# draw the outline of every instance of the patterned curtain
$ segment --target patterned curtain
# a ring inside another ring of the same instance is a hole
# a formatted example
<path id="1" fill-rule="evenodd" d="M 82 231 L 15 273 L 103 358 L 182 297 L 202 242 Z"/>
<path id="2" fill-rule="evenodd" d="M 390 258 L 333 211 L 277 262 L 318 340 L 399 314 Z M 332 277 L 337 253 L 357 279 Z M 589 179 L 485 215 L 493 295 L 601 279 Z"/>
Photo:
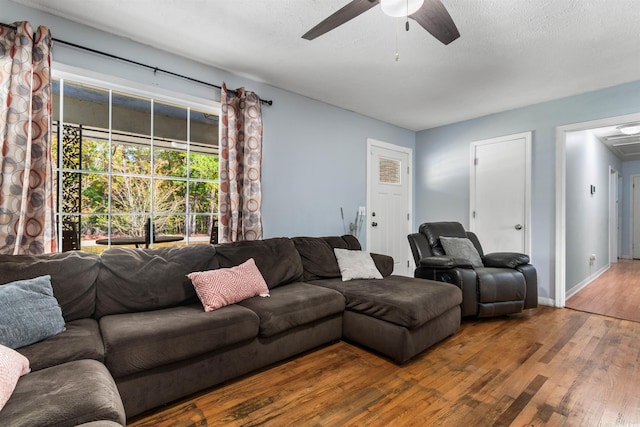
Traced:
<path id="1" fill-rule="evenodd" d="M 226 85 L 223 84 L 221 96 L 222 105 L 219 168 L 220 181 L 219 202 L 219 233 L 220 243 L 248 240 L 258 240 L 262 238 L 261 199 L 262 122 L 260 99 L 256 94 L 239 89 L 235 91 L 227 91 Z"/>
<path id="2" fill-rule="evenodd" d="M 48 27 L 39 27 L 35 33 L 28 22 L 17 22 L 15 30 L 0 26 L 0 240 L 0 254 L 36 254 L 56 251 L 56 245 L 52 190 L 52 170 L 50 129 L 51 112 L 50 59 L 52 40 Z"/>

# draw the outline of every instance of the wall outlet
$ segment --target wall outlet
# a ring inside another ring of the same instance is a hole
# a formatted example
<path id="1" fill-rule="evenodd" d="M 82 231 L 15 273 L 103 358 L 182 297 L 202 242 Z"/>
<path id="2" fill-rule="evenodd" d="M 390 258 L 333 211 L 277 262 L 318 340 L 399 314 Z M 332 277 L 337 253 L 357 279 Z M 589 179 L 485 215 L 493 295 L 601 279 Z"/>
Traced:
<path id="1" fill-rule="evenodd" d="M 597 255 L 593 254 L 589 257 L 589 265 L 591 266 L 595 265 L 596 261 L 596 256 Z"/>
<path id="2" fill-rule="evenodd" d="M 360 206 L 358 210 L 358 214 L 362 216 L 366 215 L 366 207 L 364 206 Z"/>

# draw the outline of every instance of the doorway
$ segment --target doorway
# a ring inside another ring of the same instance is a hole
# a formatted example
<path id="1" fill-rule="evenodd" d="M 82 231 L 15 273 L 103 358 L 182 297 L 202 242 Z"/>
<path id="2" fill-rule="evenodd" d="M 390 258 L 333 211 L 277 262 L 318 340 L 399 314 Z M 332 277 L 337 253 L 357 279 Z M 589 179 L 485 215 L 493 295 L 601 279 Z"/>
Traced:
<path id="1" fill-rule="evenodd" d="M 412 271 L 410 263 L 410 248 L 407 241 L 407 236 L 411 231 L 412 193 L 412 153 L 411 149 L 371 139 L 367 140 L 367 217 L 366 238 L 368 251 L 392 256 L 394 260 L 394 269 L 393 274 L 399 275 L 412 276 Z"/>
<path id="2" fill-rule="evenodd" d="M 565 307 L 567 292 L 567 237 L 566 233 L 567 227 L 567 138 L 572 132 L 590 131 L 607 128 L 615 128 L 622 124 L 640 122 L 640 113 L 627 115 L 556 127 L 556 240 L 555 251 L 556 255 L 555 286 L 555 298 L 552 303 L 557 307 Z M 630 247 L 629 238 L 618 232 L 617 246 L 619 255 L 630 257 L 629 252 L 624 252 Z M 608 262 L 612 257 L 612 247 L 611 224 L 607 221 L 607 230 L 608 246 L 603 256 Z M 610 150 L 620 152 L 629 150 L 632 146 L 624 143 L 618 139 L 616 143 L 611 145 Z M 598 186 L 593 186 L 594 195 L 602 187 L 608 192 L 612 185 L 610 181 Z M 623 222 L 619 220 L 622 210 L 618 205 L 618 227 L 622 227 Z M 618 177 L 618 194 L 626 194 L 621 192 L 621 181 Z M 591 279 L 597 278 L 599 274 L 595 274 Z M 611 217 L 609 208 L 607 218 Z M 602 274 L 606 269 L 596 272 Z M 620 249 L 626 238 L 626 244 Z M 624 200 L 618 197 L 619 202 Z M 586 234 L 590 230 L 584 230 Z M 607 203 L 611 203 L 609 198 Z"/>

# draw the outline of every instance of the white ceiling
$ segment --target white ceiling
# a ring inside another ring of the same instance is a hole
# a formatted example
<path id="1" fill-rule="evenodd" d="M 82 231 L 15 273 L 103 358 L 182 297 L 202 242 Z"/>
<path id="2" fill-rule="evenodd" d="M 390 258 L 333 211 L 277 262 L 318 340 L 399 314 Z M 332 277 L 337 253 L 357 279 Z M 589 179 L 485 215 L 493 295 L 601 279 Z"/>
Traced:
<path id="1" fill-rule="evenodd" d="M 13 0 L 19 3 L 114 33 L 265 83 L 415 131 L 640 79 L 640 0 L 442 0 L 459 29 L 462 37 L 445 47 L 414 22 L 409 32 L 405 33 L 399 20 L 385 16 L 378 6 L 313 41 L 301 39 L 302 34 L 346 4 L 350 0 L 91 0 Z M 397 27 L 399 62 L 394 60 Z M 83 40 L 67 40 L 81 44 Z"/>

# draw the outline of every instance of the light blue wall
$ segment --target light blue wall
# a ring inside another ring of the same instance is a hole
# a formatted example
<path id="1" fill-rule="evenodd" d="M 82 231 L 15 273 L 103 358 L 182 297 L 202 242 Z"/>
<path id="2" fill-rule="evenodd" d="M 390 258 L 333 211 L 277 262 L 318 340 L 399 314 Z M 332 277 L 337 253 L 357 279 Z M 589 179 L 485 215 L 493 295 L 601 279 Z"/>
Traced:
<path id="1" fill-rule="evenodd" d="M 366 140 L 371 138 L 411 148 L 415 148 L 415 132 L 394 126 L 205 65 L 81 25 L 4 0 L 0 0 L 0 22 L 9 23 L 20 20 L 30 21 L 34 26 L 45 25 L 49 27 L 54 38 L 79 44 L 205 81 L 220 84 L 225 81 L 230 89 L 243 86 L 274 102 L 273 106 L 263 106 L 263 217 L 265 237 L 307 235 L 334 235 L 343 233 L 340 206 L 348 213 L 355 213 L 358 206 L 366 206 Z M 57 44 L 53 52 L 53 61 L 182 93 L 219 100 L 219 90 L 150 71 L 146 69 Z"/>
<path id="2" fill-rule="evenodd" d="M 589 131 L 569 132 L 566 137 L 566 292 L 591 278 L 599 271 L 609 264 L 609 181 L 610 167 L 618 171 L 622 170 L 622 161 L 618 158 Z M 596 263 L 591 264 L 588 258 L 592 255 L 596 255 Z M 595 186 L 595 193 L 591 195 L 590 186 Z"/>
<path id="3" fill-rule="evenodd" d="M 470 142 L 480 140 L 533 130 L 532 151 L 532 260 L 538 269 L 539 297 L 551 299 L 555 298 L 555 189 L 556 141 L 555 134 L 557 126 L 640 112 L 640 81 L 512 110 L 419 132 L 416 139 L 415 163 L 416 167 L 415 200 L 415 228 L 424 221 L 445 220 L 458 220 L 468 227 L 470 178 L 469 174 Z"/>

